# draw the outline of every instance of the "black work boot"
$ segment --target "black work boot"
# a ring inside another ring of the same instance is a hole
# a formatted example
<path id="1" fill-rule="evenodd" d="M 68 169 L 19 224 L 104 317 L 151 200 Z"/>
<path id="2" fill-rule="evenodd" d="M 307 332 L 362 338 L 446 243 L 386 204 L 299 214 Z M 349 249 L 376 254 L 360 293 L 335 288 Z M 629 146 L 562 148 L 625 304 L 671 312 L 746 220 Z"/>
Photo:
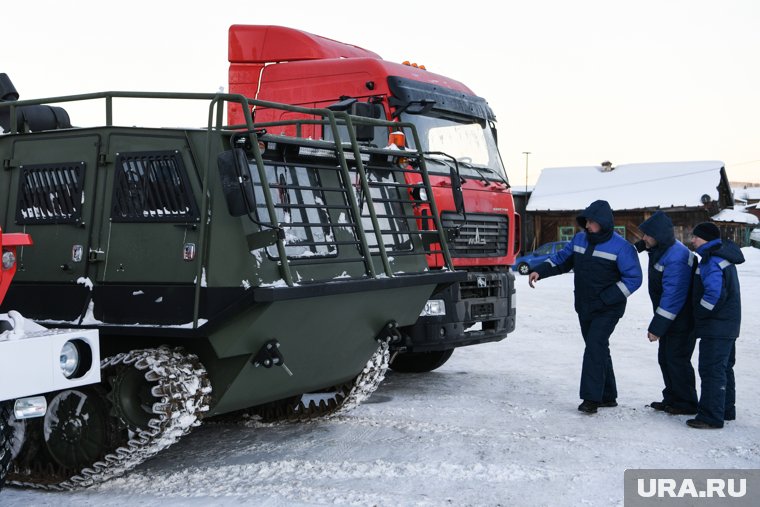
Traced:
<path id="1" fill-rule="evenodd" d="M 671 406 L 666 406 L 665 410 L 668 414 L 675 415 L 697 415 L 697 408 L 682 408 Z"/>
<path id="2" fill-rule="evenodd" d="M 687 425 L 693 428 L 700 429 L 719 429 L 723 427 L 721 426 L 712 425 L 706 422 L 702 421 L 698 419 L 690 419 L 686 421 Z"/>
<path id="3" fill-rule="evenodd" d="M 659 411 L 663 411 L 667 412 L 669 408 L 669 404 L 668 406 L 665 402 L 661 402 L 656 401 L 652 402 L 651 402 L 649 406 L 655 410 Z"/>
<path id="4" fill-rule="evenodd" d="M 584 413 L 589 414 L 593 414 L 597 412 L 597 408 L 601 405 L 599 403 L 594 401 L 589 400 L 585 400 L 578 406 L 578 410 Z"/>
<path id="5" fill-rule="evenodd" d="M 614 398 L 613 400 L 603 401 L 597 405 L 599 408 L 612 407 L 616 407 L 619 405 L 618 404 Z"/>

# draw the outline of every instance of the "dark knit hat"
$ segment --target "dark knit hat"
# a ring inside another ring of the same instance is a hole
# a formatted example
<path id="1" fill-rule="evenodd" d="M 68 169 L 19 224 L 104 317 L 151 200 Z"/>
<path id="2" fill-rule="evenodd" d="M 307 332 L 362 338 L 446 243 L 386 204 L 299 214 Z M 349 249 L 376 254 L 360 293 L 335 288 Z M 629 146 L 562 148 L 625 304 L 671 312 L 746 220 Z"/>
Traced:
<path id="1" fill-rule="evenodd" d="M 708 242 L 716 239 L 720 239 L 720 231 L 718 227 L 713 223 L 709 222 L 704 222 L 699 224 L 694 228 L 692 232 L 693 236 L 698 237 Z"/>

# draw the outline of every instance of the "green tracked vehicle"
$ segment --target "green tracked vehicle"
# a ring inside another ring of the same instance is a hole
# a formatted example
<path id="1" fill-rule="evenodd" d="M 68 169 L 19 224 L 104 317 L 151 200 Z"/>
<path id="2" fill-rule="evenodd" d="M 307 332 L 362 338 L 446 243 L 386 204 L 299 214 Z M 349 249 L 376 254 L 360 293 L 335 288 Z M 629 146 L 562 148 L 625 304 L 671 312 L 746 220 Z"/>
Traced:
<path id="1" fill-rule="evenodd" d="M 302 419 L 336 413 L 360 402 L 376 388 L 388 366 L 388 342 L 400 338 L 396 328 L 414 323 L 432 292 L 466 276 L 450 269 L 429 271 L 425 256 L 433 252 L 450 259 L 437 212 L 424 224 L 415 219 L 414 206 L 436 204 L 419 197 L 432 194 L 423 158 L 419 152 L 367 144 L 363 131 L 390 127 L 389 123 L 336 112 L 252 101 L 240 95 L 109 92 L 17 102 L 6 75 L 0 101 L 0 151 L 1 225 L 4 231 L 32 233 L 37 247 L 19 251 L 17 276 L 3 304 L 48 327 L 98 328 L 101 342 L 101 384 L 49 394 L 47 417 L 25 423 L 25 443 L 8 478 L 10 484 L 57 489 L 91 485 L 127 471 L 174 442 L 206 417 L 248 410 L 268 418 Z M 205 128 L 153 128 L 116 125 L 113 119 L 116 105 L 184 100 L 208 103 Z M 97 127 L 72 127 L 63 105 L 83 101 L 105 109 L 105 120 Z M 292 120 L 255 126 L 250 111 L 256 107 L 281 108 Z M 247 112 L 244 125 L 224 126 L 223 112 L 231 100 Z M 313 123 L 328 124 L 335 141 L 315 141 L 301 134 Z M 419 184 L 406 184 L 406 172 L 417 173 Z"/>

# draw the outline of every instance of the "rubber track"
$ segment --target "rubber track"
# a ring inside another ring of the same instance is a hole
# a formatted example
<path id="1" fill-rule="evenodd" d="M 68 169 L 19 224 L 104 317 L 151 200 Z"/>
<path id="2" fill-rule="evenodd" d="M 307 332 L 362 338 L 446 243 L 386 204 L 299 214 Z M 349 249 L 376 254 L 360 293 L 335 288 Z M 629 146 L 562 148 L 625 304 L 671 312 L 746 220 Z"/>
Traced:
<path id="1" fill-rule="evenodd" d="M 8 485 L 50 490 L 66 490 L 91 486 L 122 475 L 176 442 L 199 424 L 203 412 L 208 411 L 211 388 L 205 369 L 194 355 L 186 355 L 179 349 L 160 348 L 154 349 L 143 349 L 118 354 L 100 361 L 104 380 L 109 373 L 108 369 L 121 365 L 131 366 L 143 372 L 148 381 L 156 384 L 152 389 L 152 394 L 159 400 L 153 404 L 152 410 L 155 416 L 149 421 L 147 429 L 138 429 L 130 434 L 130 438 L 126 445 L 118 448 L 113 452 L 67 479 L 51 485 L 35 481 L 32 472 L 23 475 L 16 471 L 8 477 Z"/>
<path id="2" fill-rule="evenodd" d="M 13 411 L 13 405 L 12 401 L 4 401 L 0 403 L 0 491 L 4 484 L 6 475 L 10 467 L 14 430 L 10 423 L 10 419 Z"/>
<path id="3" fill-rule="evenodd" d="M 302 401 L 286 407 L 274 403 L 258 407 L 252 411 L 254 416 L 258 416 L 264 421 L 268 423 L 300 422 L 341 415 L 351 410 L 366 400 L 378 387 L 384 379 L 389 365 L 389 347 L 387 341 L 383 341 L 359 374 L 352 383 L 346 384 L 337 387 L 342 393 L 337 394 L 336 398 L 327 402 L 322 401 L 318 404 L 312 401 L 307 405 Z"/>

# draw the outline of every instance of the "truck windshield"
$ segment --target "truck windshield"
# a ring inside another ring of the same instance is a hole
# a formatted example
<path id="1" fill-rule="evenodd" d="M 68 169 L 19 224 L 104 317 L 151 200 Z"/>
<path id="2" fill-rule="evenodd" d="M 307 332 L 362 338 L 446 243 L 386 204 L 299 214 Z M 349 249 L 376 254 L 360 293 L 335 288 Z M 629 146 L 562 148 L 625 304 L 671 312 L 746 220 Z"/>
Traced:
<path id="1" fill-rule="evenodd" d="M 502 181 L 506 181 L 506 176 L 496 143 L 490 128 L 474 120 L 468 122 L 463 120 L 431 115 L 418 115 L 402 113 L 400 117 L 401 121 L 413 123 L 416 127 L 422 144 L 422 151 L 445 152 L 458 160 L 460 167 L 460 174 L 465 177 L 486 178 Z M 449 169 L 447 165 L 432 164 L 427 168 L 432 172 L 442 172 L 448 174 Z M 412 136 L 408 134 L 407 143 L 414 148 L 414 142 Z"/>

